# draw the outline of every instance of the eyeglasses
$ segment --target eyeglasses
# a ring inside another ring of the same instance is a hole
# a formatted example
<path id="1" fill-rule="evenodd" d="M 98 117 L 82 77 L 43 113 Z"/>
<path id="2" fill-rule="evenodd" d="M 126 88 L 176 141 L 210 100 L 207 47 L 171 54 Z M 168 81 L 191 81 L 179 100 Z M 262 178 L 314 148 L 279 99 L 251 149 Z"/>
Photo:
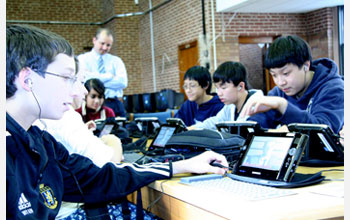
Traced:
<path id="1" fill-rule="evenodd" d="M 198 87 L 200 85 L 189 84 L 191 85 L 183 85 L 183 89 L 185 90 L 192 89 L 192 90 Z"/>
<path id="2" fill-rule="evenodd" d="M 47 74 L 52 75 L 54 76 L 63 78 L 72 86 L 77 82 L 78 78 L 75 76 L 71 76 L 73 77 L 69 76 L 59 75 L 59 74 L 48 72 L 44 72 Z"/>

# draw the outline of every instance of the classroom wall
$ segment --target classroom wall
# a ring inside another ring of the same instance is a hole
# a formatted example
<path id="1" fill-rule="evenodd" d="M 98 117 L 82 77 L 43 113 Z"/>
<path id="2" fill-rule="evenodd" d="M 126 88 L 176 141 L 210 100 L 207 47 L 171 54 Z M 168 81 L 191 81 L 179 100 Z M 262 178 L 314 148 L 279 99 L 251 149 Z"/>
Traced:
<path id="1" fill-rule="evenodd" d="M 238 41 L 239 36 L 276 36 L 290 34 L 296 34 L 305 38 L 311 46 L 314 58 L 323 57 L 333 58 L 334 51 L 333 47 L 334 35 L 333 27 L 334 23 L 333 17 L 335 8 L 326 8 L 315 11 L 301 14 L 251 13 L 237 13 L 228 25 L 228 22 L 234 13 L 215 13 L 215 21 L 216 43 L 217 65 L 228 60 L 240 61 L 240 47 Z M 153 22 L 155 69 L 156 81 L 156 90 L 158 91 L 164 88 L 169 88 L 179 91 L 178 46 L 197 40 L 203 32 L 202 23 L 202 8 L 201 1 L 161 0 L 153 0 L 151 5 L 156 6 L 165 3 L 152 12 Z M 149 0 L 140 0 L 138 5 L 132 0 L 6 0 L 6 20 L 72 21 L 87 22 L 102 22 L 114 15 L 146 11 L 149 7 Z M 153 79 L 150 27 L 150 12 L 145 15 L 133 16 L 112 19 L 106 26 L 112 29 L 115 34 L 114 45 L 110 53 L 120 56 L 125 63 L 128 73 L 129 86 L 124 90 L 124 94 L 132 94 L 154 91 Z M 40 27 L 56 32 L 71 42 L 78 55 L 92 47 L 92 37 L 98 27 L 103 25 L 78 25 L 56 24 L 34 24 Z M 211 8 L 210 1 L 206 0 L 204 5 L 205 11 L 205 18 L 207 37 L 212 38 Z M 213 72 L 213 60 L 211 60 L 211 72 Z M 222 27 L 227 24 L 224 32 Z M 204 49 L 200 43 L 199 48 Z"/>
<path id="2" fill-rule="evenodd" d="M 152 12 L 153 22 L 153 35 L 155 64 L 156 82 L 156 90 L 158 91 L 165 88 L 171 88 L 179 92 L 179 89 L 178 46 L 197 40 L 202 32 L 202 17 L 200 1 L 181 1 L 175 0 L 164 5 Z M 142 41 L 140 41 L 141 52 L 142 80 L 143 88 L 145 92 L 153 92 L 154 90 L 153 82 L 152 78 L 153 74 L 152 65 L 151 43 L 150 30 L 150 13 L 141 18 L 140 23 L 140 36 L 142 36 Z M 140 7 L 143 11 L 149 8 L 148 1 L 140 1 Z M 164 1 L 157 0 L 159 1 L 153 1 L 153 7 Z"/>
<path id="3" fill-rule="evenodd" d="M 259 47 L 259 45 L 255 44 L 240 44 L 240 56 L 239 58 L 240 60 L 246 68 L 248 74 L 247 77 L 248 89 L 254 88 L 255 89 L 260 89 L 264 91 L 265 88 L 264 83 L 264 74 L 265 74 L 263 66 L 263 53 L 264 49 Z"/>
<path id="4" fill-rule="evenodd" d="M 139 12 L 139 7 L 131 0 L 77 0 L 73 1 L 69 0 L 6 0 L 6 20 L 43 21 L 75 22 L 84 23 L 91 23 L 102 22 L 116 14 L 123 14 L 131 12 Z M 114 42 L 111 53 L 120 57 L 125 63 L 128 74 L 129 84 L 125 90 L 125 94 L 139 93 L 142 89 L 141 84 L 141 75 L 139 37 L 139 16 L 134 16 L 130 17 L 115 18 L 105 25 L 73 24 L 31 24 L 60 34 L 70 42 L 74 48 L 76 55 L 90 50 L 93 45 L 92 40 L 98 27 L 104 26 L 110 28 L 114 33 Z"/>
<path id="5" fill-rule="evenodd" d="M 254 36 L 252 37 L 269 36 L 276 37 L 281 35 L 294 34 L 301 36 L 310 44 L 314 58 L 325 57 L 334 58 L 333 43 L 334 39 L 333 26 L 334 23 L 333 18 L 335 8 L 326 8 L 302 14 L 294 13 L 287 14 L 277 13 L 232 13 L 215 13 L 216 50 L 217 56 L 217 66 L 228 60 L 240 61 L 240 46 L 237 39 L 241 36 Z M 178 47 L 179 45 L 199 39 L 199 35 L 203 32 L 202 26 L 201 1 L 184 1 L 176 0 L 170 2 L 158 9 L 152 14 L 155 45 L 156 70 L 157 74 L 157 89 L 168 88 L 172 88 L 179 91 L 178 81 L 179 83 L 178 58 Z M 141 57 L 143 74 L 143 87 L 145 91 L 152 91 L 151 62 L 149 28 L 149 15 L 141 17 L 141 22 L 140 35 L 144 37 L 141 43 Z M 209 1 L 205 1 L 206 25 L 207 36 L 212 40 L 211 6 Z M 251 81 L 258 79 L 259 88 L 263 82 L 262 75 L 258 72 L 259 75 L 250 75 Z M 162 56 L 165 52 L 173 62 L 162 65 Z M 146 9 L 148 1 L 141 1 L 140 7 Z M 213 60 L 211 60 L 211 72 L 213 72 Z M 234 16 L 231 22 L 228 21 Z M 162 1 L 152 1 L 157 3 Z"/>

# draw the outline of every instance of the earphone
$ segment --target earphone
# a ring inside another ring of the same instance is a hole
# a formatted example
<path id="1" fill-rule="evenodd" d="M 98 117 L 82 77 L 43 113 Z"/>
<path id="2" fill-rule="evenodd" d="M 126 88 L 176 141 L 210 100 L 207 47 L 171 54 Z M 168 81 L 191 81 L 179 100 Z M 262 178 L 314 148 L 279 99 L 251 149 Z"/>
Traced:
<path id="1" fill-rule="evenodd" d="M 306 73 L 307 69 L 307 65 L 304 65 L 304 70 Z"/>
<path id="2" fill-rule="evenodd" d="M 239 92 L 242 88 L 242 87 L 241 85 L 238 89 Z"/>
<path id="3" fill-rule="evenodd" d="M 38 106 L 39 110 L 39 118 L 38 118 L 41 122 L 41 107 L 37 98 L 36 97 L 32 88 L 33 84 L 33 80 L 32 82 L 31 78 L 28 78 L 24 80 L 24 83 L 28 85 L 29 88 L 31 93 L 33 96 Z M 43 124 L 45 125 L 45 129 L 46 128 L 46 124 L 44 122 Z"/>
<path id="4" fill-rule="evenodd" d="M 33 83 L 31 79 L 29 78 L 28 78 L 24 81 L 28 86 L 30 88 L 32 88 Z"/>

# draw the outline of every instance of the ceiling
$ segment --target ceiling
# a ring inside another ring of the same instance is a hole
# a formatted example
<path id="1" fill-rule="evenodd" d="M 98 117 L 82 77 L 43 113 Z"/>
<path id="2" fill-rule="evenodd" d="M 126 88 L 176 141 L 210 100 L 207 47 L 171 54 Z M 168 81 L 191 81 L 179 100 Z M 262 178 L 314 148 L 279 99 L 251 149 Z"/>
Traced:
<path id="1" fill-rule="evenodd" d="M 340 5 L 344 5 L 344 0 L 216 0 L 217 12 L 231 12 L 254 13 L 303 13 L 307 12 L 312 11 L 326 7 L 332 7 Z"/>

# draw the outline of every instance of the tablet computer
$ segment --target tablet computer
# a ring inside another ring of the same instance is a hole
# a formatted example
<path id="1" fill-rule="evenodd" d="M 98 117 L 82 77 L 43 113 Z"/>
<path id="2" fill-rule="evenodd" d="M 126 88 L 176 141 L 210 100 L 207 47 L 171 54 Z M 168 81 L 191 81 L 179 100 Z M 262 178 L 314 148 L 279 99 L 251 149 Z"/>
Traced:
<path id="1" fill-rule="evenodd" d="M 183 131 L 187 131 L 187 127 L 183 121 L 182 119 L 178 118 L 167 118 L 166 120 L 167 124 L 172 125 L 174 125 L 178 127 L 176 131 L 176 133 L 182 132 Z"/>
<path id="2" fill-rule="evenodd" d="M 162 124 L 159 129 L 150 145 L 148 149 L 148 151 L 155 151 L 157 150 L 164 151 L 164 149 L 166 144 L 173 134 L 175 134 L 178 127 L 177 125 L 163 124 Z"/>
<path id="3" fill-rule="evenodd" d="M 257 133 L 262 132 L 264 131 L 257 122 L 253 121 L 238 122 L 236 121 L 227 121 L 225 122 L 218 122 L 216 125 L 218 131 L 234 134 L 237 134 L 243 137 L 243 138 L 247 138 L 250 133 Z"/>
<path id="4" fill-rule="evenodd" d="M 156 117 L 138 117 L 140 118 L 135 118 L 135 121 L 137 126 L 142 133 L 147 136 L 154 135 L 156 134 L 156 130 L 160 127 L 160 123 L 158 118 Z"/>
<path id="5" fill-rule="evenodd" d="M 322 124 L 313 124 L 297 123 L 293 123 L 288 125 L 289 131 L 298 132 L 309 135 L 309 140 L 305 150 L 304 156 L 302 159 L 302 161 L 314 159 L 329 161 L 333 161 L 342 162 L 344 161 L 344 148 L 341 144 L 339 140 L 339 136 L 335 134 L 328 125 Z"/>
<path id="6" fill-rule="evenodd" d="M 115 126 L 115 124 L 105 124 L 102 129 L 99 135 L 99 137 L 101 137 L 105 135 L 111 134 L 113 129 Z"/>
<path id="7" fill-rule="evenodd" d="M 121 117 L 117 116 L 119 117 L 115 117 L 115 122 L 121 127 L 125 127 L 127 121 L 126 117 Z"/>
<path id="8" fill-rule="evenodd" d="M 94 132 L 95 135 L 99 137 L 110 134 L 117 130 L 119 126 L 117 123 L 112 120 L 105 120 L 103 121 L 99 121 L 95 122 L 96 124 L 96 130 Z"/>
<path id="9" fill-rule="evenodd" d="M 308 136 L 300 133 L 274 133 L 257 134 L 249 134 L 239 159 L 233 170 L 233 174 L 238 176 L 249 177 L 254 181 L 265 180 L 288 182 L 291 180 L 299 163 L 308 140 Z"/>

